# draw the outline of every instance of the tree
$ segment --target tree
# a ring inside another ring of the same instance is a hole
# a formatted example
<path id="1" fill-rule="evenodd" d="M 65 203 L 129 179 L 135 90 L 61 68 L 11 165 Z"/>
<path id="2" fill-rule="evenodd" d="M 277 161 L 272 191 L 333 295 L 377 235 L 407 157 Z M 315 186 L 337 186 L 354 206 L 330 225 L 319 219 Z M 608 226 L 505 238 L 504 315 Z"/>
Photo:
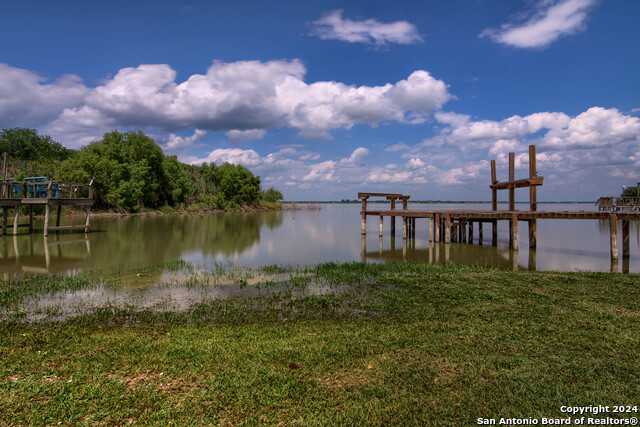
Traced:
<path id="1" fill-rule="evenodd" d="M 638 187 L 636 186 L 628 186 L 630 187 L 626 187 L 621 196 L 624 197 L 638 197 Z"/>
<path id="2" fill-rule="evenodd" d="M 231 203 L 233 207 L 242 203 L 249 204 L 256 202 L 260 196 L 260 178 L 252 174 L 249 170 L 242 166 L 226 163 L 223 165 L 215 168 L 215 180 L 217 187 L 217 193 L 218 197 L 227 202 Z"/>
<path id="3" fill-rule="evenodd" d="M 12 129 L 3 129 L 0 133 L 0 153 L 7 152 L 9 157 L 15 160 L 45 161 L 58 160 L 66 160 L 73 151 L 64 147 L 47 135 L 39 135 L 36 129 L 16 128 Z"/>
<path id="4" fill-rule="evenodd" d="M 138 210 L 144 206 L 156 206 L 167 201 L 166 195 L 177 188 L 168 189 L 167 179 L 163 167 L 165 157 L 160 147 L 150 138 L 140 131 L 123 133 L 115 131 L 104 135 L 102 140 L 94 142 L 83 148 L 63 163 L 60 173 L 60 179 L 65 181 L 88 182 L 93 175 L 95 179 L 93 185 L 96 203 L 102 206 L 116 206 L 132 211 Z"/>
<path id="5" fill-rule="evenodd" d="M 272 187 L 268 188 L 263 194 L 263 197 L 264 201 L 272 203 L 278 202 L 278 201 L 283 199 L 283 196 L 281 192 Z"/>

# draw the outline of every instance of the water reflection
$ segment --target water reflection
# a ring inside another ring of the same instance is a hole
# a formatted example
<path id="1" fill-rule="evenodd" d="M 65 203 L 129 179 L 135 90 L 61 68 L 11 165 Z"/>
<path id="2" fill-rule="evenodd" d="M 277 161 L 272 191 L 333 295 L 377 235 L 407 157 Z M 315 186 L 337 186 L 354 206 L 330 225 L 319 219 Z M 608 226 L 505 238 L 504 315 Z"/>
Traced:
<path id="1" fill-rule="evenodd" d="M 26 239 L 16 236 L 4 237 L 3 242 L 3 251 L 0 260 L 0 269 L 4 280 L 9 280 L 20 276 L 25 273 L 39 274 L 74 273 L 84 268 L 92 268 L 90 243 L 88 238 L 83 235 L 79 239 L 76 234 L 74 238 L 46 237 L 41 235 Z M 13 244 L 10 252 L 8 245 L 10 240 Z"/>
<path id="2" fill-rule="evenodd" d="M 0 257 L 0 270 L 5 280 L 18 278 L 30 274 L 74 273 L 79 269 L 108 267 L 125 270 L 138 269 L 164 263 L 186 257 L 190 254 L 197 254 L 201 258 L 216 256 L 231 257 L 244 253 L 259 243 L 262 228 L 273 230 L 282 225 L 282 212 L 270 212 L 259 214 L 182 215 L 113 217 L 93 219 L 92 231 L 86 235 L 77 233 L 62 233 L 43 238 L 42 234 L 36 233 L 2 237 L 3 251 Z"/>
<path id="3" fill-rule="evenodd" d="M 509 250 L 509 234 L 506 222 L 500 222 L 496 236 L 496 246 L 492 246 L 493 232 L 491 224 L 483 224 L 484 245 L 478 245 L 480 230 L 476 223 L 473 244 L 455 243 L 430 243 L 428 220 L 416 220 L 415 237 L 403 241 L 401 226 L 392 235 L 390 220 L 383 223 L 383 237 L 379 237 L 379 221 L 369 221 L 367 236 L 361 237 L 359 205 L 336 204 L 323 206 L 321 210 L 272 212 L 245 214 L 139 216 L 125 217 L 92 217 L 92 229 L 85 240 L 84 234 L 64 233 L 50 236 L 46 244 L 42 236 L 42 222 L 34 224 L 41 232 L 0 237 L 0 274 L 6 279 L 41 273 L 73 273 L 85 269 L 98 270 L 104 268 L 125 272 L 181 259 L 206 266 L 230 262 L 237 265 L 255 266 L 274 264 L 301 266 L 333 261 L 340 262 L 360 261 L 369 262 L 409 261 L 445 263 L 451 261 L 460 263 L 508 268 L 571 271 L 575 270 L 640 272 L 640 229 L 637 222 L 630 222 L 630 258 L 621 257 L 618 264 L 612 265 L 610 259 L 608 221 L 586 220 L 538 220 L 538 251 L 530 251 L 528 247 L 528 231 L 526 226 L 519 227 L 520 252 Z M 544 205 L 544 210 L 581 210 L 594 208 L 590 205 Z M 411 209 L 469 209 L 468 205 L 412 205 Z M 490 207 L 481 205 L 473 208 L 484 209 Z"/>

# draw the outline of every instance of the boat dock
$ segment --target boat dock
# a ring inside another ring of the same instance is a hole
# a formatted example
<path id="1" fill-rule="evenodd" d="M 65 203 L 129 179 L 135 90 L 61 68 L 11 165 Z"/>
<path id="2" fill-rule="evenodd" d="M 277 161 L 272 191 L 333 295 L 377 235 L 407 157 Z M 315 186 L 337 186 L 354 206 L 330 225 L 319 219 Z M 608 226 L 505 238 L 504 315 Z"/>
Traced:
<path id="1" fill-rule="evenodd" d="M 8 228 L 12 227 L 14 235 L 18 233 L 20 227 L 28 228 L 31 233 L 34 229 L 33 224 L 34 206 L 44 206 L 45 215 L 44 230 L 44 236 L 48 235 L 50 231 L 81 230 L 88 233 L 90 224 L 90 212 L 93 202 L 92 180 L 88 183 L 73 183 L 41 180 L 37 181 L 12 181 L 4 179 L 0 184 L 0 206 L 3 210 L 2 223 L 2 234 L 6 236 Z M 85 223 L 80 225 L 73 225 L 61 226 L 62 208 L 66 206 L 86 208 Z M 20 225 L 20 210 L 21 206 L 28 206 L 28 221 Z M 55 225 L 50 225 L 51 211 L 55 207 L 57 212 Z M 13 225 L 8 224 L 8 212 L 13 209 Z"/>
<path id="2" fill-rule="evenodd" d="M 384 217 L 388 217 L 391 222 L 391 233 L 395 234 L 396 217 L 402 218 L 402 227 L 403 239 L 415 237 L 417 219 L 427 219 L 429 223 L 428 230 L 430 242 L 442 242 L 446 243 L 456 242 L 473 243 L 475 234 L 480 245 L 484 242 L 484 224 L 491 224 L 491 244 L 497 247 L 498 221 L 505 221 L 509 222 L 509 233 L 510 247 L 515 251 L 519 250 L 518 231 L 518 222 L 526 222 L 528 226 L 528 244 L 530 249 L 535 249 L 537 245 L 537 220 L 547 219 L 596 220 L 608 220 L 610 232 L 610 251 L 612 263 L 619 259 L 618 240 L 618 223 L 622 230 L 622 255 L 624 259 L 629 259 L 629 222 L 640 220 L 640 212 L 631 210 L 617 211 L 579 211 L 549 212 L 537 210 L 537 187 L 542 185 L 544 179 L 536 173 L 535 145 L 530 145 L 529 150 L 529 178 L 516 180 L 514 176 L 515 154 L 509 152 L 509 181 L 500 182 L 496 178 L 496 160 L 491 160 L 491 170 L 492 210 L 409 210 L 406 205 L 411 196 L 395 193 L 358 193 L 358 197 L 362 202 L 362 235 L 367 233 L 367 217 L 374 216 L 379 217 L 379 233 L 382 237 Z M 529 188 L 529 211 L 516 210 L 514 192 L 516 188 Z M 382 197 L 391 202 L 391 209 L 368 209 L 367 202 L 371 197 Z M 507 210 L 497 210 L 497 190 L 507 190 L 509 194 L 509 205 Z M 403 210 L 396 209 L 396 200 L 402 200 Z"/>

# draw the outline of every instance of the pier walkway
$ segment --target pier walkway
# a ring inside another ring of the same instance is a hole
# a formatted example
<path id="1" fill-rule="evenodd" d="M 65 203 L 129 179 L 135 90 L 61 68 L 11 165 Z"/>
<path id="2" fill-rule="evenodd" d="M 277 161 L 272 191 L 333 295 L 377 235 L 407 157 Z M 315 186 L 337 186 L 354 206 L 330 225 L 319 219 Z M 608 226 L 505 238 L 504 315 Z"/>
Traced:
<path id="1" fill-rule="evenodd" d="M 537 211 L 537 202 L 536 187 L 542 185 L 543 178 L 536 175 L 535 146 L 529 146 L 530 178 L 514 180 L 514 153 L 509 153 L 509 181 L 499 182 L 496 178 L 495 160 L 491 161 L 492 210 L 409 210 L 406 205 L 411 196 L 395 193 L 358 193 L 358 197 L 362 202 L 362 235 L 366 234 L 367 216 L 379 216 L 379 233 L 382 237 L 384 217 L 388 217 L 391 222 L 391 232 L 395 233 L 396 217 L 402 218 L 403 239 L 415 237 L 416 219 L 421 218 L 429 220 L 429 241 L 449 243 L 454 242 L 473 243 L 476 229 L 478 243 L 483 245 L 484 235 L 484 224 L 491 224 L 491 244 L 497 247 L 498 221 L 509 221 L 510 247 L 514 250 L 519 250 L 518 233 L 518 224 L 523 221 L 528 223 L 529 248 L 535 249 L 537 245 L 537 220 L 549 219 L 592 220 L 609 220 L 611 261 L 617 262 L 619 256 L 618 245 L 618 222 L 622 223 L 622 253 L 624 259 L 629 259 L 629 221 L 640 221 L 640 211 L 609 211 Z M 514 192 L 515 188 L 530 188 L 529 211 L 515 210 Z M 383 197 L 392 202 L 390 209 L 367 209 L 367 200 L 372 197 Z M 497 210 L 497 190 L 509 190 L 509 210 Z M 396 200 L 403 200 L 403 209 L 397 210 L 395 204 Z"/>

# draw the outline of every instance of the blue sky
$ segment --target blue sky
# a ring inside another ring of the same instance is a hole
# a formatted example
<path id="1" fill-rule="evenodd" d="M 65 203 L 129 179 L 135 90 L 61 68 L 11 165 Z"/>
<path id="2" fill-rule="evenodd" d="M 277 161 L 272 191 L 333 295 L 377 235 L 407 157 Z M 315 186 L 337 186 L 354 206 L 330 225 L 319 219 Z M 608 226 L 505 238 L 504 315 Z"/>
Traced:
<path id="1" fill-rule="evenodd" d="M 335 200 L 355 198 L 357 191 L 403 192 L 415 199 L 489 200 L 489 160 L 498 160 L 498 180 L 507 179 L 507 153 L 516 152 L 516 178 L 527 176 L 527 145 L 537 144 L 538 172 L 546 181 L 538 193 L 539 200 L 595 200 L 600 195 L 619 194 L 621 186 L 640 182 L 640 86 L 639 81 L 640 3 L 636 0 L 580 0 L 322 1 L 111 1 L 10 1 L 3 4 L 3 24 L 0 28 L 0 128 L 29 127 L 50 135 L 67 147 L 78 148 L 113 130 L 142 130 L 153 137 L 167 154 L 176 154 L 183 162 L 241 163 L 262 177 L 263 186 L 279 188 L 288 200 Z M 516 198 L 526 200 L 525 190 Z"/>

